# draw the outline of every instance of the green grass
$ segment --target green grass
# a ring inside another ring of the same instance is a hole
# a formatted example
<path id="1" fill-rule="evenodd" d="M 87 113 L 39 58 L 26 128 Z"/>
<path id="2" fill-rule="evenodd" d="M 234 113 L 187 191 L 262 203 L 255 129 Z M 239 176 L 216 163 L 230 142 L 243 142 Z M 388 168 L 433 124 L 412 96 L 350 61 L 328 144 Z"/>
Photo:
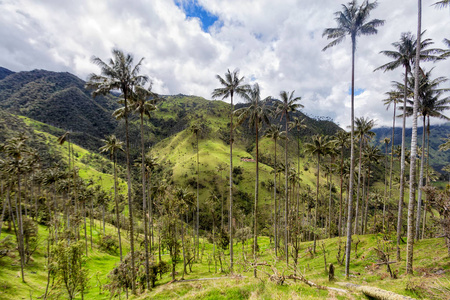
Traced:
<path id="1" fill-rule="evenodd" d="M 306 250 L 312 246 L 312 242 L 302 243 L 297 270 L 308 279 L 320 285 L 339 287 L 336 282 L 348 282 L 382 288 L 403 295 L 420 299 L 430 297 L 430 292 L 437 293 L 433 288 L 438 280 L 445 286 L 450 289 L 450 259 L 447 254 L 444 240 L 440 238 L 421 240 L 414 244 L 414 264 L 415 276 L 405 276 L 405 257 L 406 245 L 401 245 L 402 260 L 390 266 L 398 274 L 398 279 L 390 279 L 385 266 L 377 266 L 378 258 L 374 249 L 384 236 L 380 234 L 365 235 L 353 236 L 351 272 L 352 276 L 347 280 L 344 275 L 344 266 L 339 265 L 336 258 L 339 241 L 344 245 L 345 239 L 336 238 L 317 241 L 317 253 L 313 256 Z M 246 241 L 244 253 L 241 243 L 235 244 L 235 272 L 240 277 L 230 277 L 228 273 L 221 272 L 219 265 L 217 274 L 211 257 L 212 253 L 212 245 L 201 238 L 201 261 L 193 265 L 193 273 L 187 274 L 184 279 L 193 279 L 217 277 L 222 278 L 218 280 L 169 283 L 171 275 L 166 273 L 154 289 L 131 299 L 171 299 L 175 298 L 186 299 L 317 299 L 328 298 L 347 299 L 347 297 L 333 292 L 312 288 L 301 282 L 288 280 L 281 286 L 277 285 L 269 280 L 269 275 L 273 274 L 273 270 L 267 266 L 260 266 L 258 270 L 258 278 L 254 279 L 250 263 L 252 256 L 251 240 Z M 39 226 L 40 246 L 25 269 L 26 283 L 21 283 L 19 256 L 0 258 L 0 299 L 29 299 L 31 294 L 33 299 L 42 295 L 45 289 L 47 277 L 46 262 L 46 240 L 48 232 L 45 226 Z M 99 249 L 98 242 L 103 228 L 100 221 L 96 220 L 93 229 L 93 250 L 90 245 L 90 225 L 88 219 L 88 252 L 87 267 L 89 271 L 89 286 L 85 294 L 85 299 L 109 299 L 109 293 L 102 288 L 108 282 L 107 275 L 119 261 L 118 253 L 112 254 L 103 252 Z M 292 258 L 290 258 L 290 266 L 286 267 L 282 252 L 276 260 L 269 237 L 258 237 L 259 247 L 258 262 L 272 265 L 281 273 L 288 275 L 294 273 Z M 324 242 L 327 263 L 334 263 L 336 278 L 335 282 L 329 282 L 324 269 L 324 254 L 321 246 Z M 390 247 L 391 260 L 395 260 L 395 242 L 387 242 Z M 116 229 L 107 223 L 106 233 L 116 236 Z M 124 253 L 129 252 L 129 245 L 123 230 Z M 181 262 L 177 267 L 177 280 L 181 278 L 182 268 Z M 357 292 L 352 292 L 353 299 L 366 299 Z M 163 251 L 163 260 L 170 261 L 169 254 Z M 225 251 L 225 270 L 228 263 L 228 251 Z M 438 270 L 445 270 L 444 275 L 435 275 Z M 356 257 L 355 244 L 360 239 Z M 390 241 L 394 240 L 394 235 L 385 237 Z M 81 231 L 81 239 L 84 240 L 84 231 Z M 2 237 L 12 234 L 3 232 Z"/>

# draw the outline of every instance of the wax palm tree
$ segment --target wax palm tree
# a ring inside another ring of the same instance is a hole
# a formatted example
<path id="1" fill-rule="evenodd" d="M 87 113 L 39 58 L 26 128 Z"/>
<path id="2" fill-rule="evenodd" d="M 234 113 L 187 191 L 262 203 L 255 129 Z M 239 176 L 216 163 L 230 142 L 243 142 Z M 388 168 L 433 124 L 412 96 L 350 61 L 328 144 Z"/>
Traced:
<path id="1" fill-rule="evenodd" d="M 334 145 L 335 144 L 326 137 L 317 135 L 316 135 L 312 137 L 312 143 L 305 143 L 305 152 L 313 156 L 317 156 L 317 165 L 316 188 L 316 196 L 315 207 L 314 228 L 317 232 L 317 217 L 319 201 L 319 191 L 320 167 L 321 157 L 327 154 Z M 314 236 L 314 241 L 313 250 L 315 254 L 316 248 L 316 238 L 317 234 L 315 231 Z"/>
<path id="2" fill-rule="evenodd" d="M 254 260 L 256 264 L 256 256 L 258 247 L 257 240 L 258 233 L 257 230 L 257 223 L 259 195 L 259 132 L 261 124 L 269 124 L 272 111 L 270 107 L 265 104 L 270 98 L 270 96 L 263 99 L 261 99 L 259 86 L 256 82 L 247 93 L 243 97 L 248 105 L 234 111 L 234 114 L 237 115 L 237 120 L 238 124 L 242 124 L 244 120 L 248 120 L 249 127 L 255 129 L 256 156 L 255 154 L 256 162 L 255 195 L 254 208 L 254 245 L 253 250 Z M 253 273 L 256 278 L 256 266 Z"/>
<path id="3" fill-rule="evenodd" d="M 336 28 L 328 28 L 324 30 L 323 35 L 332 40 L 323 50 L 327 49 L 343 42 L 347 35 L 351 36 L 352 59 L 351 108 L 351 143 L 350 147 L 351 157 L 351 162 L 350 169 L 354 170 L 354 146 L 353 142 L 354 128 L 354 88 L 355 66 L 356 38 L 361 35 L 373 35 L 377 33 L 377 27 L 384 25 L 384 20 L 375 19 L 368 21 L 371 11 L 377 7 L 379 3 L 375 2 L 364 1 L 359 7 L 356 0 L 353 0 L 346 5 L 342 5 L 342 11 L 335 13 L 335 19 L 338 25 Z M 349 197 L 348 208 L 347 233 L 346 256 L 346 263 L 345 272 L 347 278 L 349 273 L 351 242 L 351 227 L 352 217 L 351 213 L 353 204 L 352 200 L 353 194 L 353 170 L 350 175 Z"/>
<path id="4" fill-rule="evenodd" d="M 230 270 L 233 271 L 233 243 L 232 220 L 233 216 L 232 209 L 233 208 L 232 191 L 233 184 L 232 179 L 232 172 L 233 168 L 232 157 L 233 131 L 233 98 L 235 94 L 241 96 L 245 95 L 250 87 L 244 83 L 243 85 L 244 77 L 239 78 L 239 70 L 235 69 L 232 73 L 228 69 L 223 79 L 220 75 L 216 75 L 216 77 L 222 86 L 221 88 L 216 88 L 212 93 L 212 98 L 218 98 L 225 99 L 229 97 L 231 102 L 230 109 L 230 164 L 229 187 L 230 206 L 229 213 L 229 219 L 230 249 Z"/>
<path id="5" fill-rule="evenodd" d="M 389 174 L 389 198 L 391 198 L 392 190 L 392 184 L 393 162 L 394 144 L 395 131 L 396 117 L 396 112 L 397 104 L 401 103 L 402 100 L 401 91 L 396 90 L 392 90 L 386 93 L 388 97 L 389 98 L 383 100 L 384 105 L 386 105 L 386 110 L 388 110 L 389 109 L 391 104 L 393 104 L 393 124 L 392 128 L 391 145 L 390 169 Z"/>
<path id="6" fill-rule="evenodd" d="M 413 248 L 414 238 L 413 227 L 414 217 L 415 185 L 415 163 L 417 151 L 417 119 L 418 109 L 419 87 L 420 59 L 421 43 L 420 43 L 422 8 L 422 4 L 421 0 L 418 0 L 418 23 L 417 32 L 418 40 L 416 51 L 414 74 L 415 78 L 414 91 L 414 95 L 413 118 L 412 123 L 411 146 L 410 171 L 409 178 L 410 182 L 408 210 L 407 231 L 406 264 L 406 272 L 409 276 L 413 274 Z"/>
<path id="7" fill-rule="evenodd" d="M 343 197 L 343 190 L 344 160 L 344 151 L 349 145 L 349 133 L 343 130 L 339 130 L 335 135 L 334 140 L 335 145 L 341 150 L 340 173 L 340 191 L 339 210 L 338 231 L 338 235 L 341 236 L 342 220 Z"/>
<path id="8" fill-rule="evenodd" d="M 276 107 L 276 114 L 280 116 L 281 121 L 285 116 L 285 130 L 286 134 L 285 145 L 285 224 L 286 228 L 285 233 L 285 249 L 286 263 L 288 264 L 289 255 L 288 250 L 288 233 L 287 229 L 288 223 L 288 168 L 289 170 L 288 161 L 288 125 L 290 118 L 290 114 L 295 111 L 299 109 L 305 107 L 302 105 L 295 102 L 301 101 L 301 97 L 294 97 L 294 90 L 290 93 L 286 91 L 281 91 L 280 94 L 281 102 L 278 103 Z"/>
<path id="9" fill-rule="evenodd" d="M 419 239 L 422 198 L 422 192 L 424 172 L 425 150 L 425 138 L 426 118 L 434 117 L 448 121 L 450 120 L 443 112 L 450 109 L 450 97 L 442 97 L 444 93 L 450 91 L 448 88 L 439 88 L 440 85 L 448 81 L 448 79 L 444 77 L 438 77 L 433 80 L 431 74 L 432 70 L 421 73 L 419 80 L 418 111 L 421 114 L 423 122 L 422 143 L 421 163 L 420 170 L 418 190 L 418 196 L 415 238 Z M 412 116 L 413 112 L 413 106 L 407 106 L 404 114 L 408 117 Z M 408 95 L 411 95 L 415 92 L 410 88 L 408 88 Z M 409 87 L 415 80 L 415 76 L 411 77 Z M 411 101 L 408 101 L 410 105 L 412 105 Z M 429 123 L 427 130 L 429 133 Z"/>
<path id="10" fill-rule="evenodd" d="M 196 196 L 197 194 L 196 215 L 196 225 L 197 245 L 197 260 L 199 257 L 199 134 L 202 130 L 202 128 L 200 124 L 195 123 L 191 125 L 190 130 L 196 137 L 196 142 L 197 162 L 197 191 Z"/>
<path id="11" fill-rule="evenodd" d="M 116 222 L 118 233 L 120 257 L 121 262 L 123 257 L 122 252 L 121 234 L 120 229 L 120 220 L 118 200 L 117 189 L 117 151 L 123 151 L 123 142 L 118 139 L 115 135 L 111 135 L 101 140 L 104 144 L 99 150 L 102 152 L 109 152 L 110 158 L 113 162 L 114 174 L 114 197 L 116 217 Z"/>
<path id="12" fill-rule="evenodd" d="M 379 70 L 390 71 L 402 66 L 405 70 L 404 71 L 403 110 L 406 106 L 406 94 L 408 83 L 408 76 L 416 60 L 416 52 L 419 51 L 418 53 L 419 60 L 436 60 L 438 57 L 433 54 L 440 53 L 440 49 L 425 49 L 434 43 L 429 39 L 424 40 L 418 45 L 418 41 L 411 32 L 401 34 L 400 41 L 392 44 L 396 49 L 396 51 L 381 51 L 381 53 L 393 59 L 392 61 L 381 66 L 374 70 Z M 404 160 L 405 152 L 405 136 L 406 120 L 403 116 L 402 137 L 402 155 L 400 177 L 400 193 L 397 224 L 397 260 L 400 260 L 399 244 L 401 239 L 402 213 L 404 194 L 404 190 L 405 158 Z"/>
<path id="13" fill-rule="evenodd" d="M 275 253 L 275 257 L 278 257 L 277 253 L 278 243 L 277 217 L 278 210 L 277 209 L 277 196 L 276 198 L 277 190 L 277 183 L 276 179 L 278 166 L 277 163 L 277 140 L 284 139 L 286 138 L 284 133 L 282 130 L 282 125 L 276 124 L 271 124 L 267 131 L 265 136 L 272 139 L 274 142 L 274 198 L 274 237 Z"/>
<path id="14" fill-rule="evenodd" d="M 147 173 L 148 185 L 147 183 L 148 191 L 147 193 L 148 197 L 149 222 L 150 229 L 149 227 L 150 241 L 150 250 L 151 252 L 154 244 L 153 225 L 153 200 L 152 195 L 153 187 L 154 187 L 152 179 L 152 175 L 154 171 L 159 165 L 157 161 L 158 157 L 151 155 L 153 154 L 147 153 L 145 156 L 145 161 L 144 161 L 146 173 Z"/>
<path id="15" fill-rule="evenodd" d="M 360 197 L 361 174 L 363 148 L 366 146 L 369 141 L 375 134 L 375 133 L 371 131 L 375 124 L 374 120 L 370 120 L 369 118 L 359 117 L 361 118 L 356 118 L 355 122 L 356 126 L 355 134 L 359 141 L 359 156 L 358 173 L 357 196 L 356 200 L 355 219 L 355 224 L 354 231 L 356 235 L 358 232 L 358 217 Z M 361 202 L 361 209 L 363 206 Z M 363 226 L 361 223 L 361 230 Z"/>
<path id="16" fill-rule="evenodd" d="M 388 186 L 387 180 L 388 176 L 387 175 L 388 165 L 387 167 L 388 161 L 388 145 L 390 144 L 391 140 L 390 138 L 384 138 L 382 141 L 382 142 L 385 146 L 385 186 L 383 202 L 383 213 L 382 217 L 383 219 L 382 223 L 383 225 L 382 227 L 384 231 L 385 229 L 385 215 L 386 208 L 387 188 L 387 184 Z M 391 157 L 393 157 L 393 153 L 391 153 Z M 390 180 L 391 182 L 391 177 Z"/>
<path id="17" fill-rule="evenodd" d="M 123 96 L 126 142 L 126 149 L 125 147 L 127 166 L 128 199 L 130 226 L 130 249 L 131 255 L 132 281 L 132 293 L 136 294 L 135 285 L 136 273 L 135 266 L 134 243 L 133 211 L 131 189 L 131 174 L 130 153 L 128 125 L 128 103 L 134 90 L 137 85 L 144 85 L 148 80 L 148 76 L 140 75 L 139 73 L 143 58 L 135 65 L 133 65 L 133 56 L 130 54 L 124 54 L 124 52 L 118 49 L 112 49 L 113 58 L 106 63 L 97 57 L 92 57 L 92 62 L 101 68 L 101 75 L 95 74 L 90 74 L 86 83 L 86 87 L 90 89 L 94 89 L 93 95 L 94 99 L 98 95 L 102 94 L 104 95 L 109 94 L 111 90 L 120 90 Z"/>
<path id="18" fill-rule="evenodd" d="M 147 89 L 140 85 L 136 85 L 130 99 L 130 109 L 139 115 L 140 119 L 141 150 L 141 166 L 142 188 L 143 211 L 144 233 L 145 254 L 147 282 L 147 289 L 151 288 L 150 287 L 149 264 L 148 241 L 148 233 L 147 210 L 146 183 L 145 155 L 144 136 L 143 121 L 144 123 L 144 115 L 151 119 L 151 112 L 157 110 L 156 103 L 162 100 L 156 93 L 152 92 L 152 84 Z"/>
<path id="19" fill-rule="evenodd" d="M 19 244 L 19 251 L 21 266 L 21 274 L 22 282 L 25 282 L 24 271 L 25 256 L 24 249 L 24 232 L 23 225 L 21 187 L 21 176 L 24 171 L 27 160 L 27 154 L 30 153 L 30 149 L 27 143 L 28 138 L 24 133 L 19 133 L 19 136 L 8 139 L 1 148 L 2 152 L 6 153 L 9 158 L 10 158 L 9 163 L 8 171 L 17 177 L 17 193 L 16 195 L 18 203 L 18 209 L 16 206 L 16 211 L 18 211 L 17 217 L 18 225 L 18 232 L 17 237 Z"/>
<path id="20" fill-rule="evenodd" d="M 366 161 L 368 170 L 367 173 L 367 179 L 368 183 L 367 184 L 366 199 L 364 207 L 364 214 L 362 215 L 363 219 L 362 226 L 362 234 L 366 233 L 367 224 L 367 220 L 369 200 L 370 185 L 371 169 L 372 165 L 378 163 L 382 156 L 379 148 L 375 146 L 366 146 L 363 152 L 364 160 Z"/>

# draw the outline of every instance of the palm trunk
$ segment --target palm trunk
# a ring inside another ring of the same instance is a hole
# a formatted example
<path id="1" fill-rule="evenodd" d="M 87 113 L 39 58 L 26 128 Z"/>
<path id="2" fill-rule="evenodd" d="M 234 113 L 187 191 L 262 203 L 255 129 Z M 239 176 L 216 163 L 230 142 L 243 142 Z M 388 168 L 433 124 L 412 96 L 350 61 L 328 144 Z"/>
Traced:
<path id="1" fill-rule="evenodd" d="M 338 230 L 338 236 L 341 237 L 342 233 L 341 228 L 342 230 L 342 218 L 343 190 L 343 172 L 344 154 L 344 150 L 342 146 L 341 154 L 340 173 L 340 192 L 339 207 L 339 211 Z"/>
<path id="2" fill-rule="evenodd" d="M 360 137 L 359 156 L 358 178 L 357 191 L 356 204 L 355 215 L 354 234 L 358 234 L 358 223 L 359 225 L 358 218 L 359 206 L 360 198 L 360 194 L 361 174 L 361 168 L 362 148 L 362 137 Z"/>
<path id="3" fill-rule="evenodd" d="M 416 53 L 415 76 L 414 102 L 413 113 L 413 122 L 411 142 L 411 152 L 410 175 L 410 186 L 408 210 L 407 239 L 406 270 L 407 274 L 413 274 L 413 254 L 414 232 L 414 212 L 415 190 L 416 189 L 415 182 L 415 166 L 417 150 L 417 120 L 419 89 L 419 67 L 421 44 L 420 45 L 421 33 L 421 0 L 418 0 L 418 21 L 417 42 Z"/>
<path id="4" fill-rule="evenodd" d="M 289 264 L 288 245 L 288 153 L 288 113 L 286 110 L 285 128 L 286 132 L 285 147 L 285 252 L 286 262 L 287 266 Z"/>
<path id="5" fill-rule="evenodd" d="M 385 231 L 385 218 L 386 206 L 387 188 L 387 167 L 388 149 L 388 145 L 386 142 L 385 149 L 385 186 L 383 204 L 383 209 L 382 226 L 384 233 Z M 393 144 L 393 139 L 392 142 Z"/>
<path id="6" fill-rule="evenodd" d="M 145 182 L 146 184 L 145 167 L 145 150 L 144 143 L 143 120 L 143 114 L 141 111 L 140 118 L 141 144 L 141 151 L 142 149 L 141 158 L 142 184 L 142 188 L 143 210 L 144 236 L 145 252 L 145 257 L 146 279 L 147 289 L 150 289 L 149 262 L 148 241 L 148 233 L 147 212 L 146 193 L 146 189 Z"/>
<path id="7" fill-rule="evenodd" d="M 136 274 L 135 264 L 134 249 L 134 235 L 133 212 L 132 198 L 131 177 L 130 152 L 128 125 L 128 108 L 127 104 L 128 94 L 128 88 L 123 86 L 122 91 L 124 92 L 125 120 L 126 144 L 126 152 L 127 174 L 127 180 L 128 190 L 127 194 L 128 198 L 129 216 L 130 230 L 130 243 L 131 261 L 132 281 L 131 279 L 132 287 L 132 294 L 136 294 L 135 284 Z"/>
<path id="8" fill-rule="evenodd" d="M 277 196 L 276 198 L 277 190 L 277 183 L 276 179 L 277 173 L 277 150 L 277 142 L 275 138 L 274 141 L 274 148 L 275 153 L 274 168 L 274 238 L 275 252 L 275 256 L 276 260 L 278 257 L 277 253 L 278 243 L 277 224 Z"/>
<path id="9" fill-rule="evenodd" d="M 229 214 L 229 229 L 230 239 L 229 243 L 230 247 L 230 272 L 233 273 L 233 231 L 232 233 L 233 225 L 233 214 L 232 210 L 233 206 L 232 191 L 233 187 L 232 176 L 233 164 L 232 159 L 232 155 L 233 133 L 233 94 L 232 91 L 230 96 L 231 100 L 230 123 L 230 165 L 229 188 L 229 195 L 230 199 Z"/>
<path id="10" fill-rule="evenodd" d="M 394 99 L 394 106 L 393 125 L 392 133 L 391 146 L 391 153 L 390 166 L 389 185 L 389 199 L 391 198 L 392 190 L 392 182 L 393 164 L 394 146 L 395 127 L 396 113 L 396 103 Z"/>
<path id="11" fill-rule="evenodd" d="M 319 188 L 320 168 L 320 154 L 318 154 L 317 159 L 317 168 L 316 187 L 316 195 L 315 208 L 314 227 L 315 230 L 314 235 L 313 252 L 316 253 L 316 249 L 317 229 L 317 216 L 319 201 Z"/>
<path id="12" fill-rule="evenodd" d="M 416 240 L 419 240 L 420 236 L 420 229 L 422 198 L 422 192 L 424 173 L 425 150 L 426 149 L 425 144 L 425 116 L 423 116 L 423 122 L 422 143 L 422 150 L 420 168 L 419 182 L 418 189 L 418 195 L 417 212 L 416 223 L 415 232 L 415 236 Z"/>
<path id="13" fill-rule="evenodd" d="M 405 71 L 404 88 L 403 116 L 402 121 L 403 121 L 402 130 L 402 134 L 401 157 L 401 161 L 400 184 L 400 195 L 398 205 L 397 233 L 397 261 L 401 261 L 400 250 L 401 233 L 402 227 L 402 213 L 404 198 L 404 190 L 405 168 L 405 140 L 406 118 L 406 113 L 407 91 L 407 76 L 408 72 L 407 67 Z"/>
<path id="14" fill-rule="evenodd" d="M 350 274 L 349 272 L 351 251 L 351 238 L 352 234 L 351 229 L 352 222 L 353 196 L 353 184 L 354 152 L 354 84 L 355 62 L 356 38 L 356 36 L 352 35 L 352 84 L 351 107 L 351 145 L 350 149 L 351 153 L 350 172 L 349 184 L 348 205 L 347 231 L 346 252 L 345 275 L 348 279 Z"/>
<path id="15" fill-rule="evenodd" d="M 22 282 L 25 282 L 24 273 L 24 241 L 23 220 L 22 215 L 21 194 L 21 183 L 20 170 L 18 170 L 18 205 L 19 203 L 18 211 L 18 215 L 19 235 L 19 247 L 20 251 L 19 251 L 21 263 L 21 274 Z"/>
<path id="16" fill-rule="evenodd" d="M 198 132 L 196 133 L 197 149 L 197 203 L 196 222 L 197 240 L 197 261 L 199 258 L 199 149 L 198 136 Z"/>
<path id="17" fill-rule="evenodd" d="M 368 184 L 367 182 L 366 200 L 364 216 L 364 223 L 363 230 L 363 234 L 366 234 L 368 218 L 368 209 L 369 201 L 370 183 L 370 176 L 371 166 L 370 162 L 369 162 L 367 178 Z"/>
<path id="18" fill-rule="evenodd" d="M 117 173 L 116 162 L 117 160 L 115 150 L 113 150 L 114 169 L 114 194 L 115 206 L 117 225 L 119 243 L 120 259 L 121 263 L 123 257 L 122 253 L 122 249 L 120 223 L 120 218 L 118 201 L 117 192 Z"/>
<path id="19" fill-rule="evenodd" d="M 257 219 L 259 191 L 259 162 L 258 131 L 258 124 L 257 120 L 255 125 L 256 129 L 256 172 L 255 189 L 255 193 L 254 214 L 254 237 L 253 254 L 254 262 L 256 265 L 257 257 L 257 251 L 258 247 L 257 240 L 258 235 L 257 230 Z M 257 269 L 255 266 L 254 271 L 254 276 L 256 279 L 257 275 Z"/>

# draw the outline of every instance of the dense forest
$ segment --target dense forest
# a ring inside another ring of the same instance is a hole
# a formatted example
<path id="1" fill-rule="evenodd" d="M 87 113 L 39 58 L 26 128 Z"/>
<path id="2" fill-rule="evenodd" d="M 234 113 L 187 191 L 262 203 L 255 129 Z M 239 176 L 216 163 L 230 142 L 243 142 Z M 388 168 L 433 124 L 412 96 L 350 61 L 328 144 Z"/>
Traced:
<path id="1" fill-rule="evenodd" d="M 91 58 L 100 71 L 84 81 L 71 74 L 39 70 L 15 72 L 0 67 L 0 284 L 0 299 L 32 298 L 47 299 L 109 299 L 125 297 L 133 299 L 201 298 L 210 299 L 364 297 L 391 299 L 401 295 L 419 298 L 443 299 L 450 294 L 450 124 L 432 125 L 433 118 L 448 120 L 446 112 L 450 107 L 449 89 L 441 87 L 448 79 L 435 76 L 420 65 L 422 60 L 436 63 L 449 57 L 449 50 L 430 48 L 432 41 L 403 32 L 399 42 L 393 43 L 394 50 L 381 51 L 392 61 L 376 69 L 390 71 L 404 68 L 404 81 L 395 83 L 381 104 L 393 108 L 393 128 L 375 128 L 375 121 L 362 116 L 353 116 L 354 85 L 352 80 L 352 126 L 345 131 L 328 118 L 312 118 L 302 112 L 302 98 L 294 91 L 285 91 L 263 99 L 258 83 L 249 85 L 238 69 L 217 75 L 217 88 L 210 92 L 212 100 L 186 95 L 159 95 L 153 91 L 149 77 L 140 73 L 141 61 L 118 49 L 113 49 L 111 59 Z M 324 50 L 341 43 L 345 35 L 351 35 L 354 56 L 356 37 L 375 34 L 384 21 L 376 19 L 367 21 L 377 2 L 364 1 L 361 7 L 354 1 L 343 7 L 342 17 L 336 19 L 338 27 L 324 29 L 324 37 L 332 40 Z M 405 118 L 413 118 L 413 128 L 405 128 Z"/>

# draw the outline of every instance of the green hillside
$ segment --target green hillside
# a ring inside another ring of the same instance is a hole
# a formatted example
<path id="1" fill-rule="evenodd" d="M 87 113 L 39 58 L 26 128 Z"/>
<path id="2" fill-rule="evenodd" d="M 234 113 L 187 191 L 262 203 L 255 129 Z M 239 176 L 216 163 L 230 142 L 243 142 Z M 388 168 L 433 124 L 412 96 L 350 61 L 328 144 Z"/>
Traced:
<path id="1" fill-rule="evenodd" d="M 449 164 L 450 160 L 450 151 L 439 151 L 439 147 L 450 134 L 450 123 L 446 123 L 441 125 L 436 125 L 430 126 L 430 151 L 429 155 L 430 159 L 430 164 L 436 171 L 441 172 L 443 168 Z M 392 139 L 392 128 L 382 127 L 384 128 L 377 128 L 372 131 L 376 133 L 376 137 L 375 141 L 380 145 L 382 140 L 386 137 Z M 401 145 L 402 128 L 396 128 L 395 131 L 394 141 L 394 145 Z M 407 149 L 410 149 L 411 137 L 411 128 L 405 130 L 406 138 L 406 145 Z M 418 135 L 418 143 L 419 147 L 422 147 L 422 134 L 423 130 L 420 126 L 417 133 Z M 443 176 L 440 180 L 445 180 Z M 448 179 L 448 176 L 444 177 Z"/>

